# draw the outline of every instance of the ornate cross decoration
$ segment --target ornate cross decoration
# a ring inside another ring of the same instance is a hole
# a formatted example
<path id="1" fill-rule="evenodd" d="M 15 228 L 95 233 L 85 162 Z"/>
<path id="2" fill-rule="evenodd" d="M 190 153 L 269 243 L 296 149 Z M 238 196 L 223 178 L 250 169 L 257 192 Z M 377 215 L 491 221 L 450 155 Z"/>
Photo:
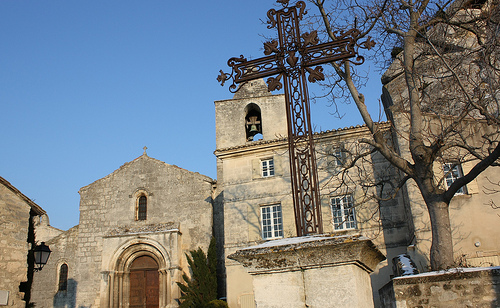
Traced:
<path id="1" fill-rule="evenodd" d="M 355 28 L 341 33 L 332 41 L 320 44 L 316 31 L 300 34 L 299 22 L 306 13 L 304 1 L 298 1 L 295 6 L 288 7 L 289 0 L 276 0 L 284 6 L 279 10 L 272 9 L 267 12 L 269 29 L 277 27 L 279 41 L 274 40 L 263 44 L 265 57 L 249 61 L 242 56 L 230 58 L 227 64 L 233 69 L 230 75 L 221 70 L 217 80 L 223 85 L 228 80 L 233 79 L 233 83 L 229 88 L 232 93 L 237 92 L 237 84 L 260 78 L 267 77 L 268 91 L 279 90 L 283 87 L 281 80 L 283 79 L 287 114 L 289 150 L 292 188 L 297 236 L 323 233 L 316 162 L 310 116 L 310 106 L 308 93 L 307 80 L 313 82 L 324 80 L 323 68 L 318 65 L 335 61 L 344 61 L 350 58 L 357 56 L 355 64 L 362 64 L 365 59 L 357 54 L 356 47 L 360 47 L 369 49 L 375 45 L 369 36 L 365 42 L 357 44 L 361 32 Z M 309 75 L 306 81 L 306 71 Z M 268 77 L 276 74 L 278 77 Z"/>

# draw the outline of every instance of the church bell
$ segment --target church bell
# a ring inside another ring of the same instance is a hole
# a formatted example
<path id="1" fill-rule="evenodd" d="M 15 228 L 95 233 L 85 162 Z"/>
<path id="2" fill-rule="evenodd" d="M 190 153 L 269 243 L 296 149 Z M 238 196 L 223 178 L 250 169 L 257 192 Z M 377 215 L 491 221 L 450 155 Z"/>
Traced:
<path id="1" fill-rule="evenodd" d="M 250 128 L 249 133 L 253 133 L 255 134 L 259 133 L 259 131 L 256 124 L 252 124 Z"/>

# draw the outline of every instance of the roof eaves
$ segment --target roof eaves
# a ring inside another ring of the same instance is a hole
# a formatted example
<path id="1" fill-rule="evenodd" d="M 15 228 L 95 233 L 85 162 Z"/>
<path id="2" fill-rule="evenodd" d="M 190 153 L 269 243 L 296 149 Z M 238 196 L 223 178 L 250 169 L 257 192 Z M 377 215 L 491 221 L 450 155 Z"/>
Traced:
<path id="1" fill-rule="evenodd" d="M 22 193 L 15 187 L 9 182 L 7 180 L 0 176 L 0 183 L 2 184 L 27 203 L 36 214 L 40 216 L 46 214 L 46 211 L 44 210 L 32 200 Z"/>

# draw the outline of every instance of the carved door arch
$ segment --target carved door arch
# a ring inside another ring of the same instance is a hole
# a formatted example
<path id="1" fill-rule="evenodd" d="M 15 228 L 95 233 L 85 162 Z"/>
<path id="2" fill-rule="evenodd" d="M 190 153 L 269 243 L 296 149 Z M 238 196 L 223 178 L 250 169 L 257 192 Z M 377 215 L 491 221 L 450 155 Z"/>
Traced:
<path id="1" fill-rule="evenodd" d="M 172 290 L 169 286 L 172 282 L 172 270 L 169 257 L 162 247 L 157 247 L 152 243 L 140 242 L 122 246 L 113 259 L 114 266 L 114 270 L 107 272 L 107 282 L 108 295 L 103 307 L 122 308 L 132 308 L 145 307 L 149 308 L 158 307 L 164 307 L 168 306 L 172 299 L 170 293 Z M 153 294 L 149 298 L 156 303 L 151 303 L 141 306 L 136 302 L 130 302 L 136 299 L 130 291 L 137 291 L 140 286 L 134 284 L 138 281 L 132 281 L 139 276 L 141 271 L 143 275 L 149 275 L 149 281 L 158 281 L 158 285 L 145 291 L 148 292 L 157 292 L 157 295 Z M 152 299 L 156 296 L 157 299 Z"/>

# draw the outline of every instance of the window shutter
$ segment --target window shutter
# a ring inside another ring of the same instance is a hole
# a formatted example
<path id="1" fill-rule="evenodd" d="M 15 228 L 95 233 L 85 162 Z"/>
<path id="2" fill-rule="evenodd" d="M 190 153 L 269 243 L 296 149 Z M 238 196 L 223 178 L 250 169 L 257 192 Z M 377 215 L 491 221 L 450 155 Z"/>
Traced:
<path id="1" fill-rule="evenodd" d="M 261 178 L 261 163 L 260 159 L 253 159 L 252 162 L 252 179 L 256 179 Z"/>
<path id="2" fill-rule="evenodd" d="M 475 194 L 479 193 L 479 188 L 477 183 L 477 179 L 475 179 L 470 182 L 471 183 L 466 184 L 467 192 L 469 194 Z M 474 166 L 474 165 L 479 161 L 476 160 L 472 161 L 466 162 L 462 164 L 462 169 L 465 176 Z"/>
<path id="3" fill-rule="evenodd" d="M 433 167 L 434 176 L 434 180 L 436 184 L 440 182 L 438 181 L 441 181 L 441 183 L 439 187 L 443 189 L 446 189 L 446 185 L 445 181 L 444 176 L 443 162 L 442 162 L 438 160 L 434 162 Z"/>
<path id="4" fill-rule="evenodd" d="M 283 167 L 281 161 L 280 156 L 276 155 L 274 157 L 273 155 L 274 164 L 275 176 L 282 176 L 283 174 Z"/>

